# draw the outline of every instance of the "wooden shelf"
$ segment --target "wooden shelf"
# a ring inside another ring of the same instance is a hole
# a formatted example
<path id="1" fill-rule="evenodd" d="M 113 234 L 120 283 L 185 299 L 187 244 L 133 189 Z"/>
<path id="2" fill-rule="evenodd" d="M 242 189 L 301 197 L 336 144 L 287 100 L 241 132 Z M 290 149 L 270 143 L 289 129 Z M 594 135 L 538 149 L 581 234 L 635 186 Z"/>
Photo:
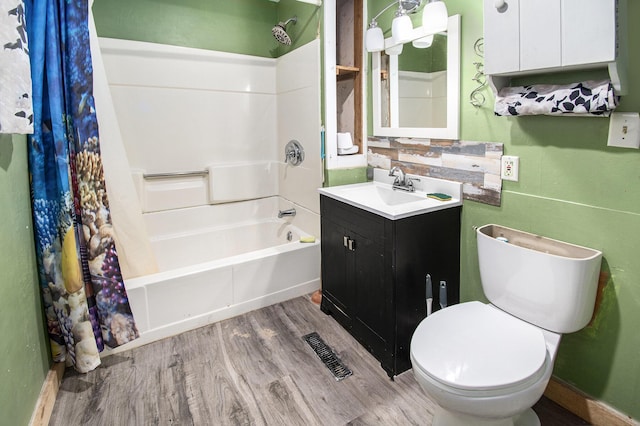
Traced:
<path id="1" fill-rule="evenodd" d="M 359 72 L 361 68 L 350 66 L 336 65 L 336 75 L 339 76 L 344 76 L 354 74 Z"/>

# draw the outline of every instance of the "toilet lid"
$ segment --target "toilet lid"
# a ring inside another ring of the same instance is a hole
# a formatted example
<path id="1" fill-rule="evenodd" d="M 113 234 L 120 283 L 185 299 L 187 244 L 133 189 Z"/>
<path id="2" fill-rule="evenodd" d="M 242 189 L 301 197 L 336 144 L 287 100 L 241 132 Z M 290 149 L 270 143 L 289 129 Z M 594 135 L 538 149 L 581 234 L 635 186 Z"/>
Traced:
<path id="1" fill-rule="evenodd" d="M 411 343 L 411 349 L 414 365 L 436 380 L 453 387 L 470 390 L 488 390 L 514 386 L 526 381 L 544 368 L 546 356 L 546 346 L 544 336 L 541 330 L 492 306 L 477 302 L 466 302 L 436 312 L 421 322 L 414 333 Z"/>

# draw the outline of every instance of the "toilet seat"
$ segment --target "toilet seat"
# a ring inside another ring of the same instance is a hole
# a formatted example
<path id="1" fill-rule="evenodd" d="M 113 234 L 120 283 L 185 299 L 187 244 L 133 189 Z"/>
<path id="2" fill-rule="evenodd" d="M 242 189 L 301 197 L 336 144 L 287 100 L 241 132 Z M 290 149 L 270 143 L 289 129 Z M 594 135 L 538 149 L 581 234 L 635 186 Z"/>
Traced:
<path id="1" fill-rule="evenodd" d="M 544 335 L 541 329 L 514 317 L 492 306 L 477 301 L 458 304 L 436 312 L 421 322 L 414 333 L 411 344 L 411 355 L 413 366 L 436 381 L 448 387 L 463 391 L 496 391 L 521 387 L 538 380 L 544 373 L 548 358 Z"/>

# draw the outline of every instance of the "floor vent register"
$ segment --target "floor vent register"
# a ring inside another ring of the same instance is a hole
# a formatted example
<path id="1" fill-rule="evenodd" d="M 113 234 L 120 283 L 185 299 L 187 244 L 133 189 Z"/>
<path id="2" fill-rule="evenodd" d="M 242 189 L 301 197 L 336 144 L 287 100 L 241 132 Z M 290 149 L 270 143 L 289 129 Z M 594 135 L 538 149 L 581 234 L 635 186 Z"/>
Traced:
<path id="1" fill-rule="evenodd" d="M 331 372 L 336 380 L 336 381 L 340 381 L 352 375 L 352 371 L 346 366 L 342 362 L 335 354 L 331 348 L 324 342 L 317 332 L 313 332 L 302 337 L 315 352 L 323 363 Z"/>

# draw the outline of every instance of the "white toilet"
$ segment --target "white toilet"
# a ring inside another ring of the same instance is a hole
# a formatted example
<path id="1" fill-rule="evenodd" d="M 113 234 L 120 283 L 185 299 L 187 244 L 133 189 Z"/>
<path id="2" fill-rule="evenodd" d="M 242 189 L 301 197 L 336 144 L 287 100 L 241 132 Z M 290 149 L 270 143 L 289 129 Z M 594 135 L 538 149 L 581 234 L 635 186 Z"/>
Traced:
<path id="1" fill-rule="evenodd" d="M 427 394 L 438 404 L 432 425 L 541 425 L 531 408 L 542 395 L 550 378 L 561 334 L 574 332 L 586 326 L 593 314 L 602 252 L 491 224 L 477 229 L 478 255 L 482 285 L 490 305 L 476 301 L 458 304 L 435 312 L 419 324 L 412 337 L 410 353 L 414 375 Z"/>

